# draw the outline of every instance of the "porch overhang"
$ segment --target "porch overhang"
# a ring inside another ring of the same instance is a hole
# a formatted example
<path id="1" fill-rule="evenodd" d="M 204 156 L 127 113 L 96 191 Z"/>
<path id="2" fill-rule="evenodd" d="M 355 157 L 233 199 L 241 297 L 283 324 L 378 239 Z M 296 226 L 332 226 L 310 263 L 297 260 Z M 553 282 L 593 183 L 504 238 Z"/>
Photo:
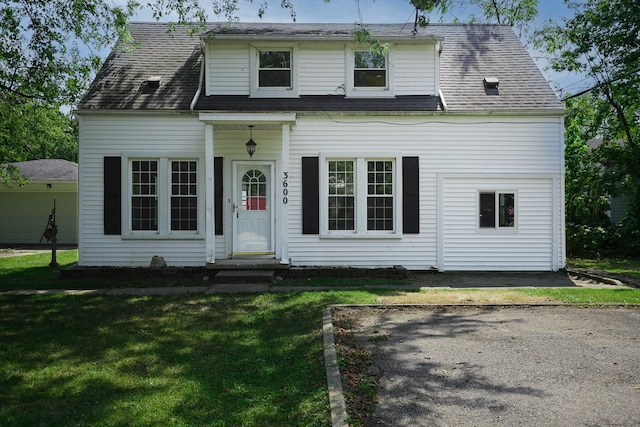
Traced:
<path id="1" fill-rule="evenodd" d="M 253 125 L 261 127 L 268 126 L 275 126 L 279 127 L 284 124 L 294 125 L 296 122 L 296 113 L 264 113 L 260 112 L 252 113 L 222 112 L 201 112 L 199 115 L 199 120 L 208 124 L 212 124 L 218 127 L 227 127 L 232 128 L 235 126 L 242 126 Z"/>
<path id="2" fill-rule="evenodd" d="M 296 124 L 296 114 L 284 112 L 269 113 L 265 112 L 199 112 L 199 120 L 205 124 L 205 188 L 207 196 L 205 200 L 205 224 L 206 234 L 205 241 L 206 261 L 209 268 L 213 268 L 216 261 L 215 250 L 216 246 L 215 227 L 214 221 L 216 212 L 219 208 L 224 212 L 221 206 L 216 207 L 214 200 L 214 158 L 216 135 L 216 130 L 246 130 L 246 126 L 252 126 L 258 129 L 281 130 L 281 151 L 279 159 L 273 158 L 265 159 L 275 164 L 279 161 L 279 174 L 288 175 L 289 167 L 289 147 L 291 126 Z M 290 262 L 288 255 L 288 234 L 279 232 L 276 230 L 286 230 L 288 226 L 288 204 L 275 203 L 274 218 L 268 222 L 273 223 L 272 246 L 273 254 L 280 263 L 287 266 Z M 234 249 L 227 241 L 226 253 L 233 253 Z M 272 167 L 271 177 L 275 177 L 275 167 Z"/>

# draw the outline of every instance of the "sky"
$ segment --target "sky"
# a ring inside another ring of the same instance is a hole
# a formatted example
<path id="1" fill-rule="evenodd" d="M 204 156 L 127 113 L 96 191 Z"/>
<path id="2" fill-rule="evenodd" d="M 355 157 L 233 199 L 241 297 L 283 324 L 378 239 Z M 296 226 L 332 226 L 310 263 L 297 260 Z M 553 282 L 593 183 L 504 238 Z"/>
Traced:
<path id="1" fill-rule="evenodd" d="M 296 22 L 305 23 L 317 22 L 354 23 L 361 21 L 365 23 L 404 23 L 413 24 L 414 10 L 408 0 L 329 0 L 292 0 L 295 8 Z M 558 73 L 547 69 L 548 62 L 542 53 L 534 51 L 533 47 L 529 47 L 530 53 L 549 82 L 559 96 L 565 96 L 567 92 L 575 93 L 592 86 L 592 81 L 574 73 Z M 289 11 L 281 9 L 279 0 L 269 0 L 266 14 L 260 19 L 257 13 L 259 6 L 264 0 L 238 0 L 240 10 L 238 17 L 241 22 L 293 22 Z M 561 23 L 563 18 L 570 17 L 570 13 L 563 0 L 539 0 L 538 15 L 533 27 L 540 27 L 549 20 Z M 442 17 L 434 15 L 429 20 L 434 23 L 441 22 L 468 21 L 470 14 L 479 14 L 478 8 L 467 7 L 456 9 Z M 154 21 L 149 8 L 139 12 L 131 21 Z M 212 0 L 200 0 L 201 4 L 211 10 Z M 217 17 L 211 13 L 208 21 L 226 20 L 223 16 Z M 166 15 L 161 21 L 176 21 L 176 16 Z"/>

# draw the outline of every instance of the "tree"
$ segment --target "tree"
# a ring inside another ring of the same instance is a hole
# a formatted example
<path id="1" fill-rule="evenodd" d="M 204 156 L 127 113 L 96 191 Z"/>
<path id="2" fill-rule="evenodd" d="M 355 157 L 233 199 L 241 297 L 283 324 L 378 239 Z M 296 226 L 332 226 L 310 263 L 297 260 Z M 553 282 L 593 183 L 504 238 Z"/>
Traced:
<path id="1" fill-rule="evenodd" d="M 575 71 L 590 76 L 596 84 L 591 89 L 567 98 L 568 119 L 582 122 L 584 143 L 590 136 L 601 138 L 603 142 L 593 154 L 600 168 L 599 176 L 601 197 L 623 193 L 631 199 L 630 209 L 622 223 L 609 230 L 610 243 L 626 248 L 628 254 L 638 255 L 640 248 L 640 221 L 637 214 L 640 201 L 640 5 L 636 0 L 589 0 L 585 3 L 566 2 L 576 15 L 559 25 L 547 25 L 539 34 L 538 43 L 551 54 L 551 65 L 553 69 Z M 576 166 L 581 163 L 570 157 L 579 155 L 571 149 L 577 136 L 572 134 L 572 128 L 567 125 L 567 177 L 577 173 Z M 581 192 L 581 188 L 572 188 L 567 181 L 567 200 L 575 199 Z M 581 219 L 586 222 L 597 220 L 597 214 L 593 217 Z M 635 240 L 635 245 L 627 245 Z M 568 216 L 571 211 L 568 203 Z"/>
<path id="2" fill-rule="evenodd" d="M 59 111 L 62 106 L 73 106 L 84 92 L 92 76 L 100 65 L 101 59 L 96 52 L 111 43 L 117 36 L 127 40 L 126 23 L 138 4 L 130 0 L 124 7 L 112 6 L 110 2 L 99 0 L 19 0 L 3 2 L 0 8 L 0 164 L 0 181 L 6 185 L 20 178 L 16 169 L 8 166 L 9 162 L 56 157 L 71 160 L 77 160 L 77 137 L 76 125 L 70 116 Z"/>

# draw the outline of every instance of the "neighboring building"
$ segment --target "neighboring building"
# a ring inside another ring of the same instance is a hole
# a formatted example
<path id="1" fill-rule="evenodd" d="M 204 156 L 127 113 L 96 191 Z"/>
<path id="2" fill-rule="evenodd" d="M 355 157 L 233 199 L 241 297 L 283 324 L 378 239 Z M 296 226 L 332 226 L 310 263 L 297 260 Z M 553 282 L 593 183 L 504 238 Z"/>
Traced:
<path id="1" fill-rule="evenodd" d="M 487 25 L 431 25 L 414 35 L 409 25 L 369 25 L 374 37 L 389 45 L 387 54 L 377 54 L 353 41 L 351 24 L 211 24 L 199 39 L 176 31 L 168 35 L 166 23 L 133 23 L 130 27 L 136 48 L 113 50 L 79 106 L 80 138 L 80 266 L 148 266 L 153 255 L 163 256 L 170 266 L 202 266 L 233 257 L 271 257 L 294 266 L 404 267 L 415 270 L 557 270 L 565 266 L 563 152 L 563 106 L 509 26 Z M 249 140 L 256 143 L 254 154 L 248 155 Z"/>
<path id="2" fill-rule="evenodd" d="M 69 161 L 57 159 L 47 159 L 13 163 L 28 181 L 26 184 L 7 187 L 0 185 L 0 245 L 28 245 L 41 243 L 47 243 L 47 239 L 42 237 L 48 221 L 49 215 L 53 209 L 55 202 L 56 213 L 55 220 L 58 228 L 57 243 L 62 244 L 77 244 L 78 240 L 78 164 Z"/>

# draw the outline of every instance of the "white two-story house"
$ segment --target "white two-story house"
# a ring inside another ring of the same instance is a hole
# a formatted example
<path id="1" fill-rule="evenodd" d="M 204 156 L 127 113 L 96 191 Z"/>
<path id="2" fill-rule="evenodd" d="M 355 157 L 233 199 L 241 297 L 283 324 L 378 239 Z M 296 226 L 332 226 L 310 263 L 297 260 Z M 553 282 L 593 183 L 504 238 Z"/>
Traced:
<path id="1" fill-rule="evenodd" d="M 377 53 L 353 40 L 351 24 L 212 24 L 198 37 L 169 31 L 163 23 L 132 23 L 133 49 L 114 48 L 80 104 L 79 266 L 148 266 L 153 255 L 163 256 L 169 266 L 209 266 L 234 257 L 272 258 L 288 266 L 404 267 L 414 270 L 557 270 L 565 266 L 563 154 L 563 107 L 510 27 L 491 25 L 431 25 L 415 34 L 406 24 L 369 25 L 374 37 L 389 47 Z"/>

